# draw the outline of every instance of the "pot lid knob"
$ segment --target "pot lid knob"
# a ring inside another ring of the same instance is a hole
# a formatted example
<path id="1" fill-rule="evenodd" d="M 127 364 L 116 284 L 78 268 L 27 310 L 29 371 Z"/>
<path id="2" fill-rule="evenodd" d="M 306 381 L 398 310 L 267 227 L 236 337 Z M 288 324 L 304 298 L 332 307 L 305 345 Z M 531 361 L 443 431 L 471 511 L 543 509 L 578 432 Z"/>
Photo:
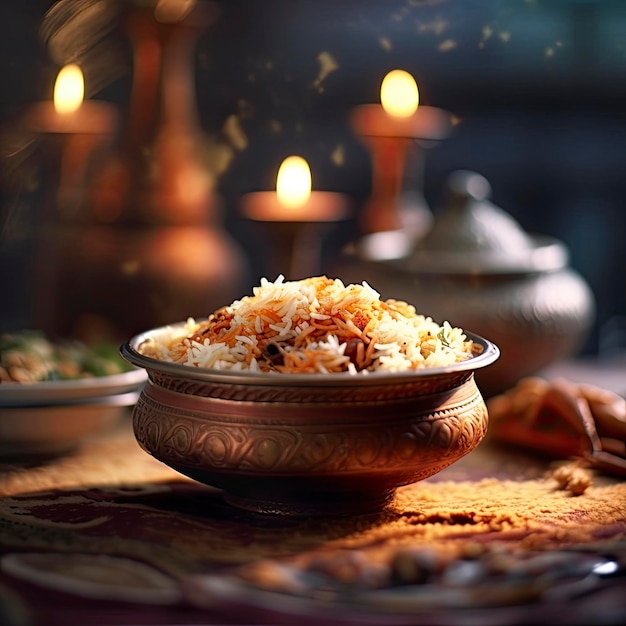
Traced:
<path id="1" fill-rule="evenodd" d="M 550 237 L 527 233 L 513 217 L 490 200 L 491 186 L 487 179 L 479 173 L 467 170 L 456 170 L 446 180 L 447 199 L 444 205 L 435 215 L 430 230 L 416 244 L 402 264 L 405 270 L 414 272 L 459 273 L 494 273 L 540 271 L 554 270 L 567 264 L 568 252 L 562 242 Z"/>
<path id="2" fill-rule="evenodd" d="M 447 201 L 430 230 L 418 244 L 421 249 L 462 252 L 463 251 L 501 253 L 508 255 L 526 251 L 533 247 L 531 239 L 514 218 L 490 201 L 491 185 L 485 177 L 478 173 L 465 170 L 457 170 L 450 175 L 446 183 Z"/>

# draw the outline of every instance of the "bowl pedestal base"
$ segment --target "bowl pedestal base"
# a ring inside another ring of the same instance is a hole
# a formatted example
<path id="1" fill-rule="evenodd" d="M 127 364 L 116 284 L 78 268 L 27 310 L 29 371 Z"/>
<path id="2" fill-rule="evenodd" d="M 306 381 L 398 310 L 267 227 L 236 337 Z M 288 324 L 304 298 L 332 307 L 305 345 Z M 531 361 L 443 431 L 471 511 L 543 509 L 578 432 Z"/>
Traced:
<path id="1" fill-rule="evenodd" d="M 393 501 L 399 475 L 391 474 L 387 477 L 381 477 L 372 472 L 370 476 L 313 475 L 309 476 L 285 475 L 270 475 L 264 480 L 259 474 L 233 473 L 227 475 L 169 463 L 173 469 L 201 483 L 214 486 L 222 491 L 221 496 L 224 502 L 238 509 L 254 513 L 286 517 L 336 517 L 354 515 L 380 513 Z M 408 484 L 415 481 L 408 476 L 402 482 Z"/>

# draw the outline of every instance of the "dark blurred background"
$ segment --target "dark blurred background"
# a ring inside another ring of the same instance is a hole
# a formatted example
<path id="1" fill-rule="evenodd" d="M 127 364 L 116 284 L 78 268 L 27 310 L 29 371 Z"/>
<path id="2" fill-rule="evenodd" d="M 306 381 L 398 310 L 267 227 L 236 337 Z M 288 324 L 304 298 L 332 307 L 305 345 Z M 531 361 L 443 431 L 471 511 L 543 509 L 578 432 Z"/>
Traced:
<path id="1" fill-rule="evenodd" d="M 356 210 L 370 192 L 370 156 L 352 131 L 346 119 L 353 106 L 378 100 L 381 79 L 397 66 L 412 73 L 420 86 L 421 102 L 452 112 L 457 122 L 452 136 L 427 150 L 423 187 L 428 206 L 436 213 L 442 202 L 446 176 L 458 168 L 478 171 L 492 183 L 492 200 L 516 218 L 526 230 L 556 236 L 568 246 L 572 264 L 590 284 L 598 305 L 597 322 L 582 352 L 595 353 L 626 345 L 626 35 L 626 2 L 615 0 L 222 0 L 219 19 L 203 33 L 196 51 L 196 95 L 201 124 L 207 138 L 229 146 L 229 162 L 219 181 L 226 227 L 247 251 L 255 274 L 263 275 L 263 259 L 255 233 L 241 218 L 238 199 L 245 192 L 274 188 L 277 165 L 288 154 L 299 153 L 311 163 L 314 188 L 348 193 Z M 48 98 L 61 61 L 54 58 L 40 26 L 46 13 L 55 3 L 42 0 L 1 0 L 0 5 L 0 120 L 8 128 L 32 102 Z M 89 97 L 111 101 L 124 111 L 130 96 L 132 62 L 129 45 L 107 19 L 78 18 L 66 0 L 67 17 L 74 30 L 70 40 L 83 46 Z M 17 186 L 3 184 L 1 196 L 1 328 L 22 328 L 29 286 L 20 278 L 21 242 L 28 238 L 28 208 L 40 191 L 36 176 Z M 325 245 L 329 259 L 354 235 L 352 222 L 332 232 Z M 85 2 L 81 7 L 94 13 L 94 2 Z M 5 141 L 4 156 L 16 147 Z M 231 123 L 236 117 L 238 136 L 234 137 Z"/>

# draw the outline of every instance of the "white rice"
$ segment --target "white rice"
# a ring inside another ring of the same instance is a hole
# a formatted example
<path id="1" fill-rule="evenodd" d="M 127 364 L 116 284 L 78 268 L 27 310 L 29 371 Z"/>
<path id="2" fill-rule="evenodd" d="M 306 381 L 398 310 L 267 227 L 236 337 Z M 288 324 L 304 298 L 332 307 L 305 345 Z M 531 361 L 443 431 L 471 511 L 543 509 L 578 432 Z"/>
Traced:
<path id="1" fill-rule="evenodd" d="M 222 370 L 244 370 L 282 373 L 332 373 L 365 374 L 378 371 L 401 371 L 443 366 L 470 358 L 476 349 L 460 328 L 453 327 L 446 321 L 440 324 L 417 312 L 413 306 L 405 302 L 392 300 L 381 301 L 379 293 L 366 283 L 344 285 L 342 281 L 322 276 L 287 282 L 282 275 L 273 282 L 263 278 L 253 290 L 253 295 L 248 295 L 213 313 L 207 320 L 199 322 L 190 317 L 179 329 L 170 328 L 141 344 L 141 352 L 154 358 L 181 363 L 189 366 Z"/>

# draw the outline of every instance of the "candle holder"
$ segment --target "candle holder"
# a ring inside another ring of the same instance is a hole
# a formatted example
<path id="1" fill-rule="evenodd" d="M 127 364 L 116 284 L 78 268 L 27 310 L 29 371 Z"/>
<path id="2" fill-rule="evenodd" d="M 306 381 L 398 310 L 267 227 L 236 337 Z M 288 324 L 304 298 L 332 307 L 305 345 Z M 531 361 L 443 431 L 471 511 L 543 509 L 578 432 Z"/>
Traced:
<path id="1" fill-rule="evenodd" d="M 262 241 L 268 242 L 263 246 L 266 256 L 266 261 L 263 265 L 263 272 L 266 277 L 271 280 L 282 274 L 286 280 L 298 280 L 323 274 L 322 252 L 323 240 L 329 229 L 329 224 L 317 222 L 280 222 L 264 221 L 255 223 L 255 229 L 259 230 Z"/>
<path id="2" fill-rule="evenodd" d="M 298 280 L 323 274 L 322 250 L 325 237 L 334 224 L 347 218 L 348 214 L 346 198 L 340 193 L 314 191 L 304 205 L 295 209 L 281 205 L 275 192 L 261 191 L 246 194 L 242 199 L 242 210 L 244 217 L 263 233 L 261 240 L 266 242 L 267 261 L 264 268 L 266 275 L 273 280 L 281 273 L 288 280 Z"/>
<path id="3" fill-rule="evenodd" d="M 54 122 L 48 126 L 41 115 L 27 116 L 25 120 L 27 131 L 43 138 L 41 156 L 42 169 L 48 173 L 46 185 L 49 191 L 49 201 L 42 209 L 40 217 L 41 227 L 49 227 L 57 221 L 64 222 L 80 218 L 90 180 L 99 160 L 109 149 L 118 125 L 118 114 L 110 104 L 89 102 L 84 104 L 91 109 L 89 116 L 83 117 L 80 123 L 65 127 Z M 41 113 L 46 110 L 35 106 L 32 113 Z M 90 108 L 93 103 L 96 107 Z"/>
<path id="4" fill-rule="evenodd" d="M 431 142 L 445 139 L 451 132 L 450 115 L 441 109 L 421 105 L 413 115 L 407 118 L 398 118 L 390 115 L 378 104 L 359 105 L 351 112 L 350 121 L 353 130 L 370 150 L 372 159 L 372 183 L 370 196 L 360 211 L 359 230 L 365 235 L 379 232 L 401 230 L 413 239 L 419 237 L 431 221 L 430 213 L 426 214 L 426 203 L 423 197 L 421 179 L 417 189 L 413 190 L 413 202 L 403 202 L 403 185 L 409 149 L 414 148 L 414 165 L 420 170 L 423 166 L 423 155 L 420 148 L 424 148 Z"/>
<path id="5" fill-rule="evenodd" d="M 118 125 L 118 114 L 113 105 L 105 102 L 90 100 L 83 102 L 78 110 L 65 114 L 58 113 L 52 100 L 34 103 L 19 120 L 17 127 L 21 136 L 33 138 L 35 147 L 36 168 L 40 176 L 41 198 L 34 210 L 30 246 L 32 251 L 28 265 L 25 270 L 33 287 L 25 313 L 28 318 L 27 325 L 41 329 L 52 337 L 60 337 L 59 320 L 59 309 L 56 305 L 58 284 L 63 280 L 58 275 L 61 252 L 59 242 L 56 237 L 61 225 L 79 219 L 89 192 L 88 182 L 100 163 L 100 159 L 110 147 Z"/>

